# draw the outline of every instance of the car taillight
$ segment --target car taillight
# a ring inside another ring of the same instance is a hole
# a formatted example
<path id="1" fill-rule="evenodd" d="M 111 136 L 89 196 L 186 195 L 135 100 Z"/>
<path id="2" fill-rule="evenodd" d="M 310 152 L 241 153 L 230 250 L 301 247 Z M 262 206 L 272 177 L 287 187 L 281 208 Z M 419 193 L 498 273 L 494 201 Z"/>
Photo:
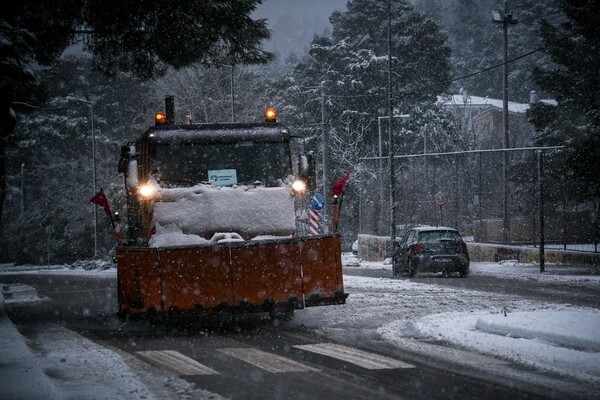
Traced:
<path id="1" fill-rule="evenodd" d="M 412 246 L 412 250 L 414 254 L 419 253 L 424 251 L 424 246 L 420 243 L 414 243 Z"/>
<path id="2" fill-rule="evenodd" d="M 460 242 L 458 246 L 458 251 L 462 253 L 467 253 L 467 247 L 465 242 Z"/>

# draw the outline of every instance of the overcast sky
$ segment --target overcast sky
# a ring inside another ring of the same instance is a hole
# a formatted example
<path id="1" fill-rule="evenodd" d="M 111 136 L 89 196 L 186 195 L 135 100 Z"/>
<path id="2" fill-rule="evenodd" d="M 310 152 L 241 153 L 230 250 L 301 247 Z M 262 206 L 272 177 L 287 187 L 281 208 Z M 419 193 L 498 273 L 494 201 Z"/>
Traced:
<path id="1" fill-rule="evenodd" d="M 305 15 L 322 15 L 327 17 L 335 10 L 344 10 L 348 0 L 263 0 L 263 3 L 257 7 L 256 16 L 260 18 L 269 18 L 288 14 Z"/>
<path id="2" fill-rule="evenodd" d="M 264 46 L 266 50 L 273 51 L 284 57 L 293 52 L 300 56 L 306 49 L 315 34 L 322 34 L 326 29 L 330 28 L 329 17 L 334 10 L 346 10 L 347 0 L 263 0 L 253 15 L 254 18 L 266 18 L 272 33 L 272 39 Z"/>

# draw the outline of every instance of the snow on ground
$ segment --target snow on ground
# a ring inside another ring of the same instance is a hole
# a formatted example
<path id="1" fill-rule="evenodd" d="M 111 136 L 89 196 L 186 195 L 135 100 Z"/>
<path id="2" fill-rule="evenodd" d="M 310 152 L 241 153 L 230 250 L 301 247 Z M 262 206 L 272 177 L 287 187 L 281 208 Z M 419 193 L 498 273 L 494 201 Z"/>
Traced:
<path id="1" fill-rule="evenodd" d="M 551 244 L 545 243 L 544 246 L 546 249 L 567 250 L 571 251 L 590 252 L 597 252 L 600 247 L 598 245 L 594 244 Z M 537 246 L 527 246 L 530 247 L 539 247 Z"/>
<path id="2" fill-rule="evenodd" d="M 374 278 L 344 275 L 345 290 L 350 294 L 345 306 L 308 310 L 297 314 L 296 322 L 339 335 L 349 334 L 353 330 L 370 331 L 372 338 L 386 340 L 401 347 L 410 346 L 412 339 L 450 343 L 454 346 L 548 371 L 589 383 L 600 384 L 600 313 L 598 309 L 546 303 L 516 296 L 419 283 L 406 279 Z M 590 267 L 548 266 L 549 272 L 541 274 L 538 266 L 513 263 L 471 263 L 471 275 L 487 275 L 517 280 L 592 286 L 600 289 L 600 274 L 590 275 Z M 345 254 L 344 261 L 346 268 L 357 267 L 392 271 L 389 262 L 359 262 L 354 256 Z"/>
<path id="3" fill-rule="evenodd" d="M 428 351 L 432 357 L 442 357 L 445 347 L 426 344 L 436 343 L 487 355 L 558 374 L 566 378 L 596 386 L 600 383 L 600 309 L 579 307 L 566 304 L 562 305 L 527 299 L 517 295 L 493 293 L 416 282 L 409 279 L 372 278 L 345 274 L 344 279 L 345 291 L 350 294 L 346 305 L 310 308 L 297 312 L 292 324 L 305 326 L 341 338 L 365 337 L 377 340 L 384 340 L 401 348 Z M 86 353 L 90 364 L 104 365 L 99 381 L 115 381 L 132 392 L 138 390 L 132 398 L 154 397 L 135 385 L 139 379 L 128 365 L 140 361 L 133 357 L 101 346 L 63 328 L 54 327 L 36 340 L 37 355 L 42 358 L 45 371 L 55 365 L 66 374 L 77 377 L 87 367 L 84 361 L 77 359 L 76 354 Z M 551 265 L 547 273 L 541 274 L 535 264 L 501 263 L 471 263 L 471 276 L 488 275 L 526 282 L 534 281 L 540 284 L 594 287 L 600 289 L 600 275 L 594 269 Z M 114 277 L 117 269 L 89 270 L 84 267 L 55 266 L 43 270 L 31 268 L 31 274 L 93 274 L 99 277 Z M 343 254 L 344 268 L 382 269 L 391 272 L 390 262 L 361 262 L 350 254 Z M 32 301 L 23 288 L 16 288 L 12 301 Z M 181 379 L 171 378 L 178 381 L 164 383 L 185 392 L 190 390 Z M 2 273 L 21 268 L 0 265 L 0 282 Z M 116 394 L 108 389 L 106 399 Z M 469 357 L 468 353 L 460 353 L 462 357 Z"/>
<path id="4" fill-rule="evenodd" d="M 35 288 L 22 284 L 0 284 L 0 376 L 0 397 L 38 399 L 143 399 L 147 400 L 171 398 L 220 400 L 222 396 L 197 388 L 193 384 L 179 377 L 157 372 L 153 367 L 131 355 L 106 345 L 101 345 L 57 324 L 48 324 L 26 339 L 12 326 L 9 319 L 3 316 L 3 305 L 51 301 L 46 296 L 39 296 Z M 0 265 L 0 283 L 3 275 L 22 269 L 31 274 L 70 275 L 91 275 L 101 278 L 116 278 L 116 268 L 104 268 L 110 264 L 99 262 L 83 262 L 70 266 L 15 267 L 10 265 Z M 89 270 L 92 263 L 100 269 Z"/>

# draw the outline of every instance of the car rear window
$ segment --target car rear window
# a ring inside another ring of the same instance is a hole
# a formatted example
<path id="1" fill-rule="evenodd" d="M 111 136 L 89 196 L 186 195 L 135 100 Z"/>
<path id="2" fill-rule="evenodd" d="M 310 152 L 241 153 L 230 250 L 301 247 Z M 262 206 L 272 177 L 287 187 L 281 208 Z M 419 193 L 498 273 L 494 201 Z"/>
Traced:
<path id="1" fill-rule="evenodd" d="M 419 233 L 419 242 L 429 242 L 450 241 L 461 241 L 462 239 L 460 235 L 457 231 L 427 231 Z"/>

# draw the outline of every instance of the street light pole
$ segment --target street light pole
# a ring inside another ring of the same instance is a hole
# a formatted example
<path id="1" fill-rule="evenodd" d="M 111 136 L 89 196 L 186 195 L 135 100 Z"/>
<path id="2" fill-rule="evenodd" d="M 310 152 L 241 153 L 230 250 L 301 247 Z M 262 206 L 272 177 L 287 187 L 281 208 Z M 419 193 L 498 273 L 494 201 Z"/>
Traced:
<path id="1" fill-rule="evenodd" d="M 216 64 L 225 67 L 230 68 L 230 100 L 231 118 L 231 122 L 235 122 L 235 116 L 234 95 L 234 65 L 222 64 Z"/>
<path id="2" fill-rule="evenodd" d="M 24 217 L 25 209 L 24 187 L 25 185 L 25 163 L 22 163 L 21 166 L 21 202 L 20 213 L 22 219 Z"/>
<path id="3" fill-rule="evenodd" d="M 93 189 L 92 193 L 95 194 L 96 192 L 96 161 L 95 140 L 94 119 L 94 115 L 93 102 L 83 99 L 82 99 L 69 96 L 65 99 L 72 101 L 76 101 L 84 103 L 89 105 L 90 109 L 91 119 L 92 153 L 92 173 L 93 177 L 92 181 L 93 185 Z M 97 207 L 93 206 L 94 217 L 93 221 L 94 241 L 94 258 L 96 258 L 98 253 L 97 232 Z"/>
<path id="4" fill-rule="evenodd" d="M 235 118 L 234 101 L 234 65 L 231 65 L 231 76 L 230 80 L 231 84 L 231 122 L 235 122 Z"/>
<path id="5" fill-rule="evenodd" d="M 383 162 L 382 147 L 383 149 L 381 122 L 384 118 L 388 120 L 388 128 L 391 129 L 391 123 L 390 117 L 386 115 L 387 116 L 378 116 L 378 146 L 379 168 L 379 176 L 383 183 Z M 383 184 L 379 184 L 380 213 L 383 213 L 384 208 L 384 203 Z M 382 223 L 383 219 L 382 216 L 379 218 L 380 222 L 376 228 L 382 232 L 384 231 Z M 409 115 L 392 115 L 392 118 L 407 118 Z M 393 148 L 389 146 L 388 142 L 388 148 L 391 155 L 394 151 Z M 388 132 L 388 140 L 390 140 L 390 134 L 389 129 Z"/>
<path id="6" fill-rule="evenodd" d="M 325 204 L 328 204 L 329 195 L 328 184 L 329 161 L 328 156 L 329 147 L 327 130 L 325 124 L 325 90 L 324 86 L 325 82 L 321 81 L 320 85 L 321 105 L 321 127 L 322 149 L 322 165 L 323 169 L 322 173 L 323 189 L 323 195 L 325 199 Z M 322 214 L 323 227 L 324 227 L 323 233 L 328 233 L 329 225 L 328 227 L 329 215 L 331 215 L 326 208 Z"/>
<path id="7" fill-rule="evenodd" d="M 512 11 L 508 11 L 508 4 L 506 0 L 504 2 L 504 16 L 497 11 L 492 11 L 493 22 L 500 23 L 503 25 L 503 120 L 504 142 L 504 149 L 509 148 L 509 126 L 508 103 L 508 26 L 518 23 L 517 19 L 513 17 Z M 503 200 L 503 240 L 505 244 L 508 243 L 510 236 L 510 223 L 508 209 L 508 165 L 509 159 L 508 152 L 505 152 L 503 163 L 503 183 L 504 187 Z"/>
<path id="8" fill-rule="evenodd" d="M 390 187 L 390 236 L 391 240 L 390 247 L 390 256 L 392 259 L 392 264 L 394 267 L 395 241 L 396 232 L 395 213 L 395 184 L 394 157 L 393 135 L 392 124 L 393 109 L 392 94 L 392 57 L 391 53 L 392 47 L 392 36 L 391 31 L 392 27 L 391 18 L 391 0 L 388 0 L 388 72 L 388 111 L 389 121 L 388 125 L 389 149 Z"/>

